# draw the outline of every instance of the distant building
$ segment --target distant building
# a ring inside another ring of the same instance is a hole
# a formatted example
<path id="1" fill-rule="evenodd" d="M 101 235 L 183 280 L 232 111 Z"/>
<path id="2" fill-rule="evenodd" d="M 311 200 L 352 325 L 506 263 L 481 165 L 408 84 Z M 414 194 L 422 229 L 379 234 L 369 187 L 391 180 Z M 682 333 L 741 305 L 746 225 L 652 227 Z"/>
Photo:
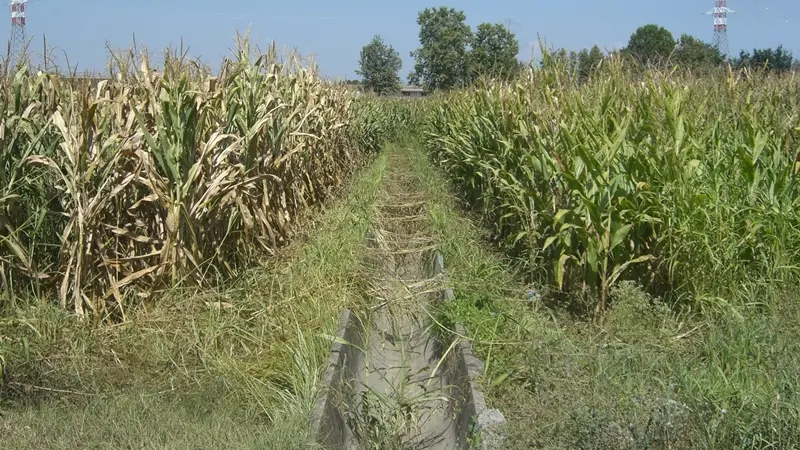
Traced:
<path id="1" fill-rule="evenodd" d="M 404 97 L 421 97 L 424 93 L 422 88 L 415 86 L 407 85 L 401 87 L 400 91 L 400 95 Z"/>

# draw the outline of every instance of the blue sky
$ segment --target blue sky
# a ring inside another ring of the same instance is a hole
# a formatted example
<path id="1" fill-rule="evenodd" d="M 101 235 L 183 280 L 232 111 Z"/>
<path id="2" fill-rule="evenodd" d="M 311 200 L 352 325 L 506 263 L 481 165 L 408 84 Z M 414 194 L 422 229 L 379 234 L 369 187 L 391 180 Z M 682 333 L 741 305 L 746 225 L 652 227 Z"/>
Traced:
<path id="1" fill-rule="evenodd" d="M 47 36 L 48 45 L 67 53 L 72 64 L 78 63 L 81 69 L 104 70 L 107 40 L 115 47 L 126 47 L 131 43 L 133 34 L 153 51 L 184 40 L 191 52 L 216 66 L 233 44 L 235 32 L 250 27 L 253 40 L 263 45 L 274 39 L 280 47 L 296 48 L 303 54 L 314 54 L 325 76 L 354 78 L 360 49 L 376 33 L 399 51 L 404 63 L 401 74 L 404 79 L 414 65 L 408 53 L 418 46 L 416 16 L 425 7 L 450 6 L 464 11 L 472 27 L 482 22 L 505 22 L 516 34 L 521 44 L 520 59 L 529 59 L 539 35 L 546 39 L 549 45 L 577 49 L 597 44 L 604 48 L 623 47 L 632 33 L 640 24 L 655 23 L 664 26 L 677 36 L 687 32 L 709 42 L 712 36 L 712 18 L 702 13 L 713 7 L 713 0 L 599 0 L 595 1 L 537 0 L 452 0 L 447 2 L 358 0 L 329 1 L 303 0 L 273 2 L 262 0 L 211 1 L 197 0 L 30 0 L 28 4 L 28 35 L 33 38 L 32 51 L 41 53 L 43 34 Z M 783 45 L 800 58 L 800 0 L 729 0 L 729 7 L 738 12 L 729 17 L 729 40 L 731 53 L 738 54 L 739 50 Z M 10 19 L 0 20 L 0 36 L 9 36 Z"/>

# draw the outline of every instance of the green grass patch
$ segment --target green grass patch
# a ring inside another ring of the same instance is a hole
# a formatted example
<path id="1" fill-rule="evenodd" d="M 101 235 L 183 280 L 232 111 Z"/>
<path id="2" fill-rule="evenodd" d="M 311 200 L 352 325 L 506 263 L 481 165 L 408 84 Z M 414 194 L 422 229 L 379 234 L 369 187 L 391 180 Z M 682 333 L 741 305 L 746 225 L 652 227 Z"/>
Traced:
<path id="1" fill-rule="evenodd" d="M 269 448 L 284 449 L 301 447 L 306 439 L 308 417 L 318 394 L 318 385 L 330 348 L 330 341 L 322 336 L 333 334 L 344 306 L 358 306 L 364 299 L 355 273 L 365 250 L 363 244 L 386 168 L 386 156 L 381 156 L 354 181 L 344 197 L 306 226 L 308 230 L 277 258 L 266 258 L 264 263 L 230 285 L 214 291 L 174 290 L 149 306 L 132 312 L 123 324 L 98 326 L 78 322 L 74 316 L 53 306 L 31 302 L 6 305 L 0 324 L 0 353 L 4 358 L 4 378 L 0 408 L 0 440 L 5 448 Z"/>

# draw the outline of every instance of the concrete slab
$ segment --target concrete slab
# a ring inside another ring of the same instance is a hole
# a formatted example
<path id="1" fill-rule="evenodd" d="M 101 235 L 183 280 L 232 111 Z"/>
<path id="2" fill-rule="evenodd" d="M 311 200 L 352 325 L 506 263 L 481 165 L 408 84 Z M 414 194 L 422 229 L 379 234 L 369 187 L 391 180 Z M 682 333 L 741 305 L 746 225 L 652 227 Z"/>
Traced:
<path id="1" fill-rule="evenodd" d="M 428 449 L 470 449 L 493 450 L 503 448 L 506 420 L 500 411 L 488 408 L 478 381 L 484 370 L 483 362 L 474 355 L 471 343 L 460 339 L 449 352 L 449 344 L 440 342 L 431 335 L 413 334 L 420 329 L 409 322 L 394 328 L 379 309 L 368 327 L 348 309 L 343 312 L 324 378 L 325 394 L 319 399 L 312 418 L 311 429 L 313 439 L 325 449 L 336 450 L 358 449 L 353 433 L 348 424 L 346 410 L 355 410 L 358 406 L 353 394 L 363 392 L 364 385 L 389 396 L 403 374 L 412 374 L 411 381 L 426 380 L 438 360 L 445 354 L 432 389 L 442 389 L 450 399 L 449 404 L 432 409 L 424 419 L 423 433 L 430 437 Z M 433 252 L 429 275 L 442 278 L 442 286 L 437 295 L 441 301 L 451 301 L 455 296 L 448 282 L 441 253 L 437 250 Z M 441 415 L 443 410 L 454 420 L 431 420 L 433 415 Z M 456 324 L 456 334 L 464 336 L 466 332 L 461 324 Z M 455 435 L 455 439 L 434 439 L 445 435 Z M 402 348 L 396 340 L 412 344 Z M 371 369 L 365 372 L 368 357 Z M 393 336 L 393 332 L 399 332 L 400 336 Z M 401 353 L 410 351 L 412 355 Z"/>
<path id="2" fill-rule="evenodd" d="M 351 448 L 353 438 L 352 433 L 347 423 L 344 410 L 351 401 L 346 394 L 354 389 L 356 381 L 360 376 L 360 370 L 364 363 L 364 327 L 360 319 L 348 309 L 345 309 L 340 319 L 340 324 L 336 334 L 336 340 L 333 344 L 327 367 L 322 379 L 323 395 L 318 399 L 311 419 L 310 428 L 312 439 L 324 448 L 331 450 L 347 450 Z"/>
<path id="3" fill-rule="evenodd" d="M 317 402 L 310 424 L 311 436 L 318 445 L 331 450 L 357 450 L 359 441 L 368 445 L 379 442 L 390 443 L 390 448 L 404 448 L 439 450 L 502 449 L 505 421 L 501 412 L 487 408 L 478 381 L 483 372 L 483 363 L 474 355 L 470 341 L 441 342 L 438 334 L 433 332 L 427 307 L 433 302 L 454 300 L 454 293 L 449 287 L 442 254 L 436 249 L 425 230 L 424 200 L 407 192 L 414 180 L 393 180 L 389 201 L 380 208 L 377 221 L 379 225 L 368 233 L 370 290 L 375 303 L 361 320 L 349 310 L 344 310 L 322 382 L 324 393 Z M 463 327 L 457 323 L 456 334 L 465 336 Z"/>

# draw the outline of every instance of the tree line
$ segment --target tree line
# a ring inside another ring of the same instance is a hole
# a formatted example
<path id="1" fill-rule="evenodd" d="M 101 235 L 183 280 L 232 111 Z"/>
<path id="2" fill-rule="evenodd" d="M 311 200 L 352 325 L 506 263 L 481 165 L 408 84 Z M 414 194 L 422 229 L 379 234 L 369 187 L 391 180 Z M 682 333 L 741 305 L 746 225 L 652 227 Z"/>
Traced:
<path id="1" fill-rule="evenodd" d="M 517 58 L 519 43 L 515 35 L 502 24 L 482 23 L 473 31 L 466 23 L 466 15 L 461 11 L 445 7 L 423 9 L 418 16 L 420 47 L 410 54 L 415 60 L 415 67 L 408 77 L 409 82 L 420 86 L 427 91 L 456 88 L 471 84 L 480 76 L 508 78 L 518 75 L 520 64 Z M 402 66 L 402 61 L 397 51 L 392 46 L 385 44 L 381 36 L 377 35 L 361 50 L 358 73 L 362 78 L 362 84 L 366 89 L 381 94 L 396 91 L 400 84 L 399 72 Z"/>
<path id="2" fill-rule="evenodd" d="M 512 79 L 527 65 L 517 59 L 520 48 L 516 35 L 500 23 L 482 23 L 474 30 L 467 24 L 465 12 L 448 7 L 435 7 L 422 10 L 418 15 L 420 47 L 410 53 L 416 62 L 407 79 L 410 83 L 421 86 L 426 92 L 451 89 L 470 85 L 480 78 Z M 570 51 L 563 49 L 551 49 L 549 60 L 566 64 L 579 81 L 586 80 L 608 55 L 622 57 L 639 66 L 677 67 L 695 72 L 709 71 L 724 65 L 736 68 L 751 67 L 771 71 L 785 71 L 795 68 L 800 63 L 782 46 L 740 52 L 739 57 L 729 58 L 712 45 L 688 34 L 682 34 L 677 40 L 669 30 L 655 24 L 647 24 L 635 30 L 624 48 L 606 52 L 596 45 L 589 49 Z M 402 61 L 398 52 L 378 34 L 361 51 L 357 73 L 362 79 L 360 83 L 364 89 L 380 94 L 389 94 L 397 91 L 401 84 L 399 72 L 402 68 Z"/>

